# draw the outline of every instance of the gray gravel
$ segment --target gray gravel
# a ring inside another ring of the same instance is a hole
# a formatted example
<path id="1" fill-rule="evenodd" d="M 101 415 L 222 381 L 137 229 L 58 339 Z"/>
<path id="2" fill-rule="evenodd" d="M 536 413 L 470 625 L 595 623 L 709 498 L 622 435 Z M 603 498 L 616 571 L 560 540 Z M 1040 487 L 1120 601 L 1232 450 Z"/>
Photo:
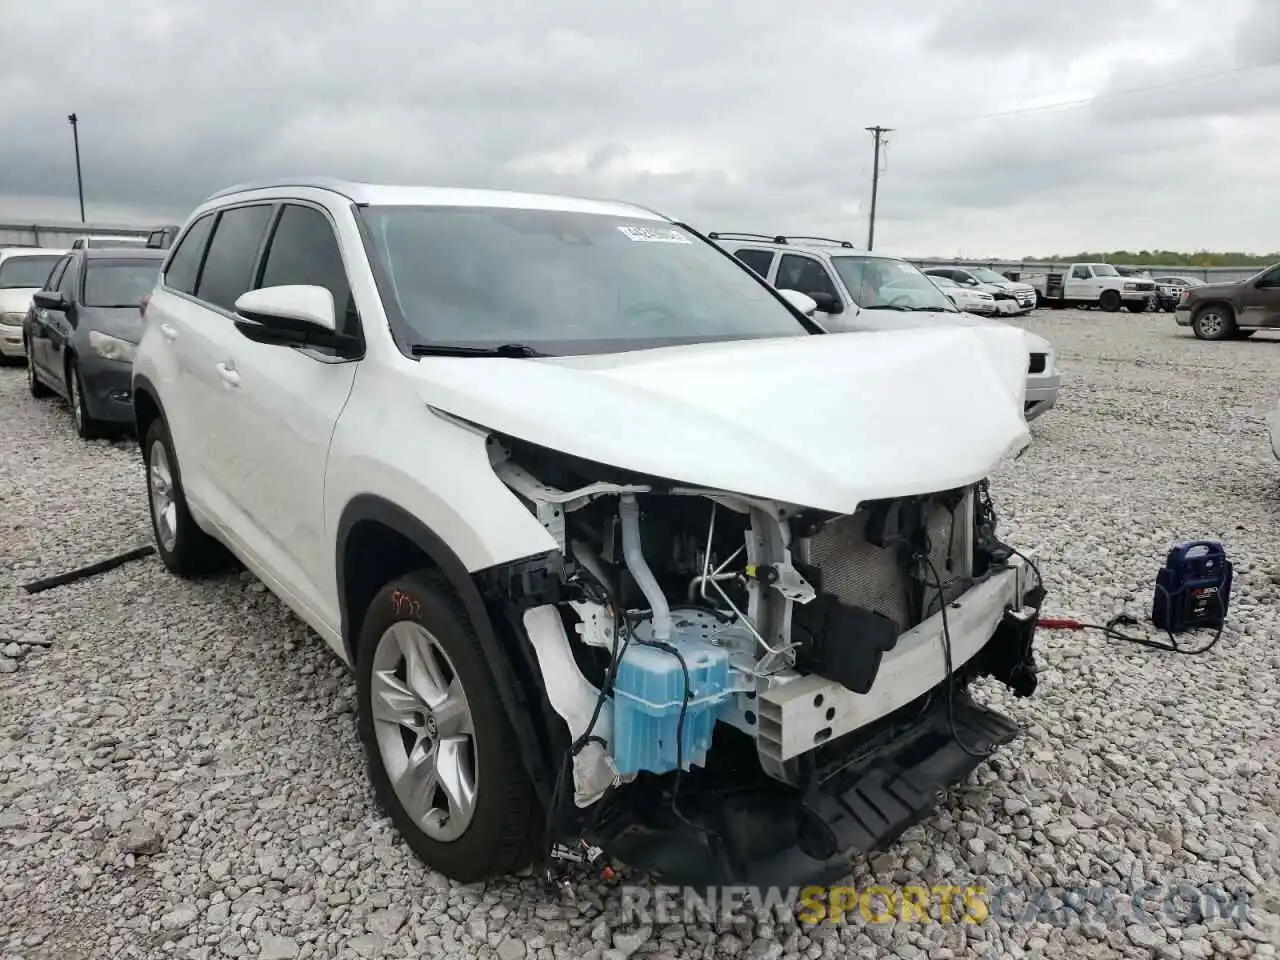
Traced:
<path id="1" fill-rule="evenodd" d="M 997 506 L 1016 544 L 1040 552 L 1051 591 L 1045 612 L 1100 622 L 1121 609 L 1144 615 L 1154 575 L 1170 543 L 1200 535 L 1224 539 L 1238 572 L 1230 624 L 1218 648 L 1203 658 L 1173 657 L 1078 633 L 1041 634 L 1042 682 L 1036 698 L 1017 702 L 990 686 L 985 697 L 1027 724 L 1029 732 L 892 850 L 858 869 L 853 882 L 1018 887 L 1023 895 L 1001 901 L 1006 914 L 1045 887 L 1110 891 L 1113 914 L 1051 900 L 1028 922 L 874 924 L 852 913 L 845 924 L 813 927 L 750 910 L 712 924 L 615 923 L 618 894 L 584 876 L 574 902 L 554 898 L 529 877 L 480 888 L 454 885 L 418 865 L 372 806 L 352 721 L 353 685 L 338 662 L 250 576 L 234 573 L 193 586 L 168 577 L 154 557 L 49 593 L 27 597 L 18 586 L 149 541 L 140 464 L 133 444 L 79 443 L 61 403 L 28 398 L 20 368 L 0 369 L 0 945 L 0 957 L 402 957 L 592 958 L 734 956 L 751 958 L 1019 956 L 1142 957 L 1275 956 L 1280 929 L 1279 559 L 1280 469 L 1267 448 L 1261 418 L 1275 400 L 1280 341 L 1205 344 L 1175 332 L 1170 317 L 1045 311 L 1025 324 L 1056 344 L 1069 380 L 1059 407 L 1036 425 L 1036 445 L 992 484 Z M 1156 904 L 1174 884 L 1251 895 L 1247 922 L 1193 916 L 1185 898 L 1161 918 Z"/>

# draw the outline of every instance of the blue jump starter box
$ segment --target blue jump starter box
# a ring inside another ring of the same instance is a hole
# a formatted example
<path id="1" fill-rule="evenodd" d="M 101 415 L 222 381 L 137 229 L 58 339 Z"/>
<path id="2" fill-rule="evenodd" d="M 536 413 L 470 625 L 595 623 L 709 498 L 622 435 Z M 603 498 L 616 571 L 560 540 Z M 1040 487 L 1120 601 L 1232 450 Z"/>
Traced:
<path id="1" fill-rule="evenodd" d="M 1175 634 L 1198 628 L 1219 628 L 1225 620 L 1229 604 L 1233 573 L 1233 568 L 1220 541 L 1196 540 L 1177 545 L 1168 552 L 1165 564 L 1157 574 L 1151 620 L 1156 627 Z"/>

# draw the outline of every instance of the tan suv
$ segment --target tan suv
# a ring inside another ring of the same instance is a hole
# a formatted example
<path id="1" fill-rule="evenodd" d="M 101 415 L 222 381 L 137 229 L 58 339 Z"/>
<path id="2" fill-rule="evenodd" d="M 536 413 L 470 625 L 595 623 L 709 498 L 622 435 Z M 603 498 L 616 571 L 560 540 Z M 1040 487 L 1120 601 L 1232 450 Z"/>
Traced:
<path id="1" fill-rule="evenodd" d="M 1190 326 L 1197 337 L 1206 340 L 1244 339 L 1263 329 L 1280 329 L 1280 264 L 1276 264 L 1244 280 L 1200 285 L 1183 291 L 1175 313 L 1176 323 L 1180 326 Z"/>

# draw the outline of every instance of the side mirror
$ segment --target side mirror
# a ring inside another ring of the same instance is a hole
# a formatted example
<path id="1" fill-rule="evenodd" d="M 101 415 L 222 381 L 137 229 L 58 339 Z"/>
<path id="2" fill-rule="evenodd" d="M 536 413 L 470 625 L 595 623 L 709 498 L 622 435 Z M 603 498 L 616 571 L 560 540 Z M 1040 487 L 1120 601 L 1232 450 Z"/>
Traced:
<path id="1" fill-rule="evenodd" d="M 843 305 L 837 296 L 826 293 L 814 292 L 807 295 L 817 304 L 817 309 L 830 315 L 836 315 L 843 312 Z"/>
<path id="2" fill-rule="evenodd" d="M 32 300 L 35 305 L 43 309 L 65 311 L 67 303 L 64 297 L 61 293 L 54 291 L 38 291 L 33 295 Z"/>
<path id="3" fill-rule="evenodd" d="M 811 316 L 817 308 L 817 303 L 812 297 L 794 290 L 786 289 L 781 289 L 777 292 L 793 307 L 804 316 Z"/>
<path id="4" fill-rule="evenodd" d="M 979 281 L 972 277 L 968 277 L 965 281 L 965 285 L 973 287 L 979 286 Z"/>
<path id="5" fill-rule="evenodd" d="M 352 339 L 339 334 L 336 329 L 336 313 L 332 294 L 326 288 L 309 285 L 287 285 L 261 288 L 244 293 L 236 301 L 236 328 L 249 339 L 264 344 L 294 346 L 317 346 L 343 348 L 352 346 Z"/>

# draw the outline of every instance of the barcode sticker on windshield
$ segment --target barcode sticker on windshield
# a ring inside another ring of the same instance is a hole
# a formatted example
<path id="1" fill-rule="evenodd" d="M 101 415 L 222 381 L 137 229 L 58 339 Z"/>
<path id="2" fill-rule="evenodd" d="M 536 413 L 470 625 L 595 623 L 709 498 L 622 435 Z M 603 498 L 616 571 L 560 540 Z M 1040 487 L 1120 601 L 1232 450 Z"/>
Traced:
<path id="1" fill-rule="evenodd" d="M 622 225 L 617 228 L 632 241 L 645 242 L 657 242 L 689 244 L 691 241 L 675 229 L 630 225 Z"/>

